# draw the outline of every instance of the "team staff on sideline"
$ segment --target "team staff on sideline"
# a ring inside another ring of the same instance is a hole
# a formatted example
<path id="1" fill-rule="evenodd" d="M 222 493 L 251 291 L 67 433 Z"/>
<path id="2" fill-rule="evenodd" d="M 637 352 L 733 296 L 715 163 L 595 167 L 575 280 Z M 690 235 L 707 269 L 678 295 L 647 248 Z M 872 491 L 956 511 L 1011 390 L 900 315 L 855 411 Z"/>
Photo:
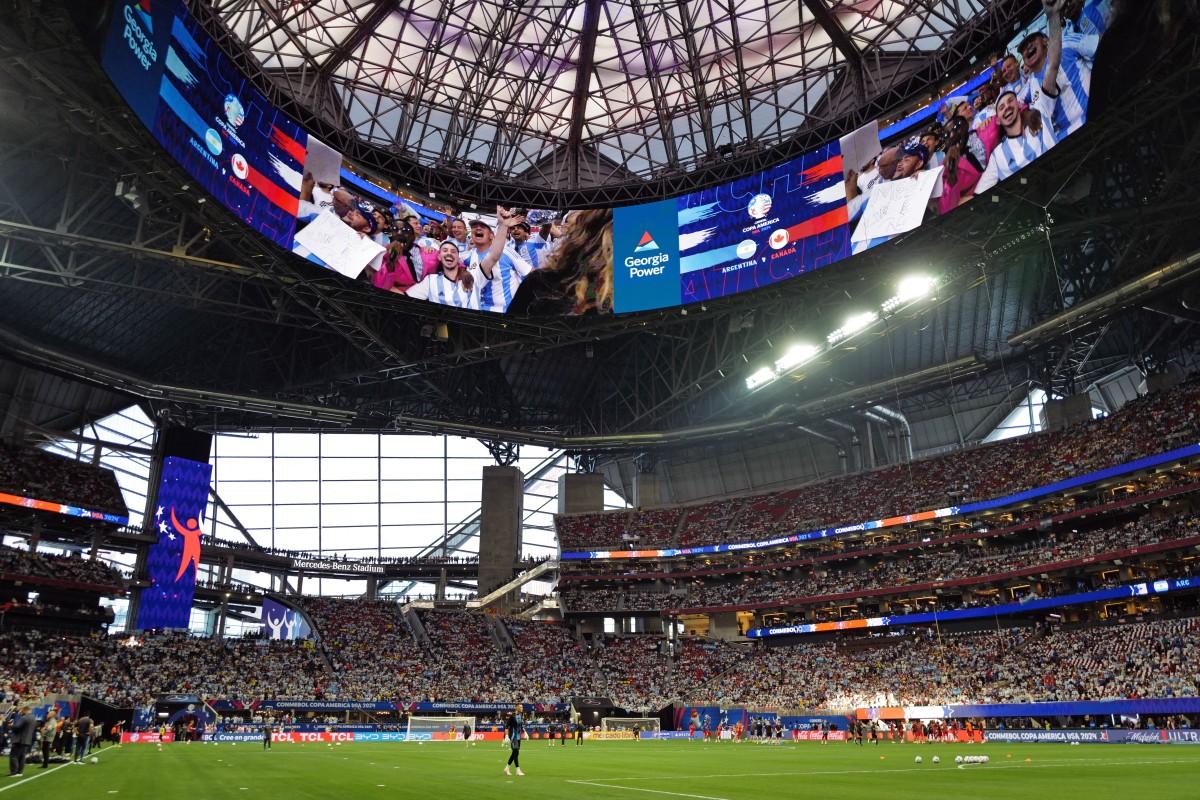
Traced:
<path id="1" fill-rule="evenodd" d="M 584 737 L 583 736 L 584 730 L 581 722 L 576 722 L 574 725 L 574 730 L 575 746 L 581 746 Z"/>
<path id="2" fill-rule="evenodd" d="M 10 732 L 11 743 L 10 760 L 10 777 L 19 776 L 23 773 L 28 752 L 32 745 L 37 728 L 37 721 L 34 717 L 30 706 L 23 706 Z"/>
<path id="3" fill-rule="evenodd" d="M 93 724 L 93 720 L 86 713 L 76 720 L 76 735 L 74 755 L 72 761 L 80 763 L 86 763 L 86 759 L 88 754 Z"/>
<path id="4" fill-rule="evenodd" d="M 261 731 L 263 738 L 263 749 L 270 750 L 272 745 L 272 725 L 268 720 L 263 726 Z"/>
<path id="5" fill-rule="evenodd" d="M 48 712 L 44 722 L 41 726 L 41 742 L 42 760 L 41 769 L 47 769 L 54 739 L 58 729 L 57 709 L 51 708 Z"/>
<path id="6" fill-rule="evenodd" d="M 514 712 L 507 718 L 505 736 L 511 749 L 510 757 L 503 771 L 505 775 L 511 775 L 509 765 L 515 766 L 517 776 L 524 776 L 520 766 L 519 761 L 520 747 L 524 729 L 522 706 L 517 703 Z"/>

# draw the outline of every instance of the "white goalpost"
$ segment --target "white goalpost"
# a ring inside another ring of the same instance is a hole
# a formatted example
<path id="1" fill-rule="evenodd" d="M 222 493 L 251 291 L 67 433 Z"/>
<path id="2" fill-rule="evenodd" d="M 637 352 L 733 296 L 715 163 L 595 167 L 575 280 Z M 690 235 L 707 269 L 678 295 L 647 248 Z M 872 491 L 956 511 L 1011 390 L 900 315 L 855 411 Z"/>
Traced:
<path id="1" fill-rule="evenodd" d="M 660 732 L 661 727 L 659 718 L 635 717 L 606 717 L 601 720 L 601 733 L 612 738 L 637 738 L 640 732 L 650 732 L 656 735 Z"/>
<path id="2" fill-rule="evenodd" d="M 462 729 L 464 725 L 468 726 L 473 736 L 476 724 L 474 717 L 458 716 L 423 717 L 410 716 L 406 730 L 405 741 L 462 741 Z"/>

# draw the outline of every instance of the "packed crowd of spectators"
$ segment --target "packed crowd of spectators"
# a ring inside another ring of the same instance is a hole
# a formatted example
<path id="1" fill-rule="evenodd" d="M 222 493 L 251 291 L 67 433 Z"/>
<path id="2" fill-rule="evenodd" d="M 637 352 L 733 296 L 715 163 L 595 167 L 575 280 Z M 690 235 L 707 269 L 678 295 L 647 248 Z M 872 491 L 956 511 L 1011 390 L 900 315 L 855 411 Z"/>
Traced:
<path id="1" fill-rule="evenodd" d="M 1054 632 L 1042 637 L 1032 628 L 969 636 L 928 636 L 891 640 L 867 649 L 857 640 L 758 649 L 715 683 L 684 692 L 686 701 L 696 704 L 714 701 L 764 707 L 842 710 L 872 706 L 905 706 L 1122 699 L 1200 695 L 1200 620 L 1192 618 Z"/>
<path id="2" fill-rule="evenodd" d="M 418 663 L 415 640 L 396 603 L 388 600 L 380 600 L 307 597 L 303 601 L 303 609 L 313 624 L 333 668 L 335 677 L 326 688 L 326 699 L 365 701 L 382 701 L 395 698 L 395 675 L 413 670 Z"/>
<path id="3" fill-rule="evenodd" d="M 675 642 L 675 654 L 669 653 L 667 644 L 661 636 L 626 636 L 596 635 L 588 655 L 599 688 L 593 693 L 609 697 L 622 708 L 638 711 L 656 711 L 679 696 L 684 687 L 701 684 L 730 669 L 748 652 L 744 646 L 718 641 L 711 642 L 688 639 Z"/>
<path id="4" fill-rule="evenodd" d="M 867 561 L 858 552 L 847 553 L 844 560 L 831 560 L 785 571 L 767 570 L 679 582 L 668 592 L 659 581 L 634 583 L 621 588 L 565 588 L 562 593 L 569 612 L 634 611 L 660 611 L 668 609 L 734 607 L 765 603 L 806 600 L 888 587 L 904 587 L 929 583 L 996 576 L 1033 567 L 1045 567 L 1086 557 L 1115 558 L 1115 554 L 1132 548 L 1200 537 L 1200 516 L 1187 512 L 1163 516 L 1148 514 L 1136 520 L 1090 531 L 1064 530 L 1044 534 L 1034 533 L 1023 539 L 965 539 L 933 549 L 916 542 L 912 548 Z M 1135 575 L 1142 574 L 1134 563 Z"/>
<path id="5" fill-rule="evenodd" d="M 102 635 L 64 637 L 34 630 L 0 633 L 0 684 L 5 701 L 38 698 L 47 693 L 83 693 L 117 707 L 130 707 L 150 702 L 156 693 L 195 693 L 204 698 L 257 699 L 286 698 L 320 699 L 330 675 L 310 643 L 261 640 L 219 640 L 174 634 L 121 637 Z"/>
<path id="6" fill-rule="evenodd" d="M 1189 467 L 1167 473 L 1160 473 L 1097 493 L 1067 497 L 1046 497 L 1041 503 L 977 521 L 970 528 L 960 525 L 929 526 L 918 525 L 854 532 L 831 538 L 822 538 L 760 550 L 737 550 L 719 554 L 698 554 L 657 559 L 623 559 L 619 561 L 564 561 L 561 566 L 565 585 L 584 580 L 628 580 L 630 576 L 660 577 L 666 579 L 710 576 L 737 571 L 758 571 L 850 556 L 872 557 L 883 548 L 902 549 L 907 545 L 938 546 L 948 540 L 986 538 L 1042 527 L 1047 520 L 1069 513 L 1077 515 L 1099 507 L 1131 508 L 1152 498 L 1178 489 L 1180 493 L 1191 492 L 1200 479 Z"/>
<path id="7" fill-rule="evenodd" d="M 810 485 L 804 489 L 705 504 L 689 508 L 665 508 L 634 512 L 626 525 L 613 522 L 626 520 L 627 512 L 558 518 L 558 534 L 563 551 L 662 548 L 678 546 L 685 536 L 689 545 L 751 541 L 792 532 L 812 530 L 1005 496 L 1171 449 L 1198 432 L 1200 417 L 1200 380 L 1192 379 L 1173 388 L 1135 399 L 1110 416 L 1057 432 L 1046 432 Z M 775 525 L 769 521 L 787 497 L 791 501 Z M 716 516 L 711 521 L 703 517 L 708 509 Z"/>
<path id="8" fill-rule="evenodd" d="M 660 635 L 594 635 L 585 643 L 564 624 L 495 619 L 511 635 L 511 643 L 498 643 L 480 614 L 437 612 L 422 615 L 433 647 L 418 647 L 382 606 L 353 607 L 340 601 L 311 612 L 328 633 L 335 668 L 331 675 L 313 643 L 253 639 L 219 640 L 178 635 L 61 637 L 35 631 L 0 633 L 0 701 L 15 702 L 53 692 L 84 693 L 120 708 L 144 704 L 160 693 L 196 694 L 206 699 L 396 700 L 454 702 L 562 702 L 574 695 L 601 695 L 633 711 L 654 712 L 670 702 L 743 704 L 759 707 L 841 710 L 869 705 L 929 705 L 1190 696 L 1200 694 L 1200 619 L 1169 620 L 1048 632 L 1038 627 L 971 635 L 937 635 L 933 629 L 898 637 L 838 640 L 770 648 L 687 637 L 669 643 Z M 361 644 L 376 636 L 375 652 Z"/>
<path id="9" fill-rule="evenodd" d="M 41 577 L 76 583 L 113 587 L 124 587 L 128 579 L 118 569 L 103 561 L 93 561 L 77 555 L 55 555 L 43 552 L 33 552 L 0 545 L 0 572 L 33 578 Z"/>
<path id="10" fill-rule="evenodd" d="M 0 443 L 0 492 L 40 500 L 122 515 L 129 514 L 115 475 L 111 470 L 33 448 L 16 448 Z"/>

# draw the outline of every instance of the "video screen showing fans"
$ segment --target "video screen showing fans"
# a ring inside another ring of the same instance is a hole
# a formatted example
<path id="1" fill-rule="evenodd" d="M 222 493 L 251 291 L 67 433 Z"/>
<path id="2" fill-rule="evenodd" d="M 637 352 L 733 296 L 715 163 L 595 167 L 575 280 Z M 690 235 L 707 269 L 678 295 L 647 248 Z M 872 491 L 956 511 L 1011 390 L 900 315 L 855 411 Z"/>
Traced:
<path id="1" fill-rule="evenodd" d="M 877 121 L 780 165 L 711 189 L 638 206 L 579 210 L 459 209 L 389 188 L 301 129 L 251 85 L 178 0 L 117 1 L 102 63 L 134 111 L 197 182 L 248 225 L 288 250 L 351 279 L 425 302 L 517 316 L 584 315 L 635 312 L 700 302 L 759 288 L 829 266 L 920 227 L 925 219 L 955 210 L 1035 161 L 1086 122 L 1094 55 L 1115 11 L 1110 0 L 1069 0 L 1049 17 L 1044 13 L 1010 39 L 1003 51 L 979 54 L 982 65 L 970 78 L 939 87 L 938 99 L 887 125 Z"/>

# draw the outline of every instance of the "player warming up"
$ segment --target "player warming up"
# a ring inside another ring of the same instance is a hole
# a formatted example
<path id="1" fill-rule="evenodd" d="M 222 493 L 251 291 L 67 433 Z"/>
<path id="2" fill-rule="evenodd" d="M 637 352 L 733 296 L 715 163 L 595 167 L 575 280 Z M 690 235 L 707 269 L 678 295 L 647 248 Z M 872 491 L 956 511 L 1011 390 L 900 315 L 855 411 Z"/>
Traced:
<path id="1" fill-rule="evenodd" d="M 503 773 L 511 776 L 509 765 L 515 767 L 517 777 L 525 775 L 520 768 L 519 759 L 521 740 L 524 730 L 522 706 L 518 704 L 507 720 L 505 736 L 511 749 L 511 753 Z"/>

